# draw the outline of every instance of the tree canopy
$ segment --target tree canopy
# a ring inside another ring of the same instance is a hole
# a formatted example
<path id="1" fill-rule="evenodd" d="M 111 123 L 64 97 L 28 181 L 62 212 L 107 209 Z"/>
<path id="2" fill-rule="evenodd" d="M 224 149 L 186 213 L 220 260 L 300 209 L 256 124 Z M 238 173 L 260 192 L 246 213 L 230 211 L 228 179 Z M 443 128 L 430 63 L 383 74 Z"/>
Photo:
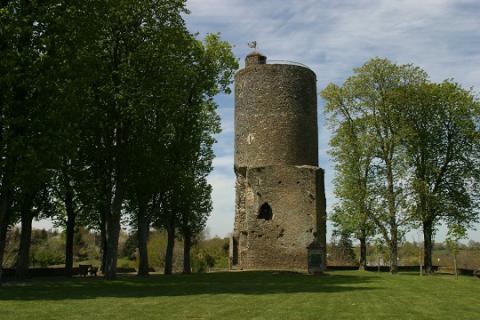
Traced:
<path id="1" fill-rule="evenodd" d="M 49 216 L 66 228 L 66 271 L 71 274 L 73 260 L 71 254 L 75 225 L 80 224 L 100 231 L 103 255 L 102 270 L 108 279 L 116 277 L 118 239 L 122 221 L 128 220 L 136 231 L 142 262 L 138 274 L 148 275 L 146 237 L 151 226 L 164 227 L 172 234 L 193 237 L 203 229 L 211 207 L 211 188 L 205 179 L 212 167 L 214 135 L 221 130 L 213 96 L 230 92 L 229 87 L 238 64 L 229 44 L 217 34 L 207 35 L 203 40 L 188 31 L 183 18 L 188 11 L 183 0 L 68 1 L 56 0 L 36 2 L 14 0 L 0 2 L 0 53 L 2 57 L 0 64 L 0 122 L 1 155 L 0 268 L 7 229 L 18 221 L 22 223 L 21 243 L 17 263 L 17 277 L 26 278 L 28 269 L 32 219 L 37 215 Z"/>
<path id="2" fill-rule="evenodd" d="M 374 235 L 370 232 L 376 228 L 390 248 L 391 270 L 396 272 L 398 243 L 402 236 L 411 226 L 421 225 L 424 235 L 425 254 L 424 261 L 427 271 L 431 271 L 431 256 L 433 235 L 436 227 L 442 222 L 468 225 L 478 220 L 478 204 L 479 118 L 480 114 L 479 103 L 471 90 L 466 90 L 450 80 L 439 83 L 432 83 L 424 71 L 412 65 L 397 65 L 386 59 L 374 58 L 359 68 L 340 86 L 331 83 L 320 93 L 326 101 L 326 111 L 329 123 L 334 131 L 331 141 L 331 154 L 335 162 L 335 194 L 340 200 L 332 218 L 339 228 L 355 233 L 359 239 Z"/>

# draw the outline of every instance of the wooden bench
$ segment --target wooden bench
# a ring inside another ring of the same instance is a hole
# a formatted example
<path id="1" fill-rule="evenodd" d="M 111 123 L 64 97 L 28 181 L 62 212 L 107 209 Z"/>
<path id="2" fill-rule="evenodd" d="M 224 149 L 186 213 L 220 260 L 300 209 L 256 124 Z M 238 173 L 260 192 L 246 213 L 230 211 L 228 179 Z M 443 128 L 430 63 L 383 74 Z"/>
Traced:
<path id="1" fill-rule="evenodd" d="M 98 269 L 99 268 L 92 265 L 85 265 L 79 264 L 79 275 L 85 277 L 88 275 L 91 276 L 97 276 Z"/>
<path id="2" fill-rule="evenodd" d="M 97 276 L 98 268 L 99 267 L 91 266 L 90 267 L 88 271 L 89 275 L 91 276 L 95 276 L 95 277 Z"/>
<path id="3" fill-rule="evenodd" d="M 85 277 L 88 275 L 89 271 L 89 269 L 93 266 L 91 265 L 85 265 L 79 264 L 79 275 Z"/>

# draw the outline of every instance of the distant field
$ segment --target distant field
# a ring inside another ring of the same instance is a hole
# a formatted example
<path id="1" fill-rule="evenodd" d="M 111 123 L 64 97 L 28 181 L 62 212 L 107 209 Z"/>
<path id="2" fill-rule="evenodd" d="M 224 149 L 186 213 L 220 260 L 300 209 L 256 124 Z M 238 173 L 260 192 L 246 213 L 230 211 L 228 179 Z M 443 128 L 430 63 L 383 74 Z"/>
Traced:
<path id="1" fill-rule="evenodd" d="M 349 271 L 334 271 L 325 276 L 318 277 L 296 274 L 278 274 L 271 272 L 243 272 L 164 276 L 154 275 L 147 279 L 138 279 L 133 276 L 126 276 L 109 283 L 99 278 L 77 278 L 70 280 L 36 280 L 23 284 L 8 283 L 0 289 L 0 319 L 27 319 L 31 320 L 54 319 L 79 319 L 83 320 L 102 319 L 271 319 L 480 319 L 480 279 L 471 277 L 460 277 L 458 281 L 452 276 L 420 276 L 408 273 L 395 275 L 384 273 Z"/>

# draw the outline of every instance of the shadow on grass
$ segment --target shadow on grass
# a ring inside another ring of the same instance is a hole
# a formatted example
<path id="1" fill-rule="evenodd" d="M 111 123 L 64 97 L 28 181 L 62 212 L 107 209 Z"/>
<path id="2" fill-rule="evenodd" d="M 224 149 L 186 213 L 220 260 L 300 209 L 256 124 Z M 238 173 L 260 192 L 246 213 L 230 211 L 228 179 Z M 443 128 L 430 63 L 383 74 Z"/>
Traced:
<path id="1" fill-rule="evenodd" d="M 137 298 L 148 297 L 226 294 L 261 295 L 268 294 L 329 292 L 339 292 L 369 290 L 379 289 L 371 284 L 380 278 L 366 274 L 350 275 L 332 273 L 324 276 L 311 276 L 299 274 L 264 272 L 226 272 L 221 273 L 164 276 L 160 275 L 154 275 L 147 278 L 138 278 L 134 276 L 124 276 L 114 281 L 106 281 L 100 278 L 77 278 L 69 280 L 58 279 L 54 280 L 35 280 L 23 286 L 17 285 L 12 285 L 0 288 L 0 300 L 53 300 L 76 299 L 91 299 L 99 297 Z"/>

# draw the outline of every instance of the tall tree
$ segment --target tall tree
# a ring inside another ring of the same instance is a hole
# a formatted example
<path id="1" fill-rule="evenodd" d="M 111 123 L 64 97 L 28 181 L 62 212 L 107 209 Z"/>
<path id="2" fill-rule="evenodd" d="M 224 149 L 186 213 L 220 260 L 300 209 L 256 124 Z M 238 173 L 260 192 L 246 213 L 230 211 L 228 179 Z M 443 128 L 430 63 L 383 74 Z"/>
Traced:
<path id="1" fill-rule="evenodd" d="M 20 218 L 22 225 L 21 248 L 18 261 L 19 274 L 25 274 L 28 267 L 28 253 L 31 223 L 34 216 L 46 213 L 46 198 L 62 207 L 54 216 L 58 220 L 63 220 L 67 230 L 66 263 L 67 273 L 73 268 L 72 239 L 77 221 L 91 228 L 98 228 L 102 235 L 102 269 L 107 279 L 115 279 L 120 222 L 128 213 L 135 216 L 141 256 L 147 258 L 146 243 L 150 222 L 154 213 L 174 238 L 182 198 L 190 187 L 188 183 L 205 186 L 199 182 L 211 169 L 211 155 L 200 152 L 205 144 L 210 148 L 219 125 L 212 96 L 227 91 L 237 63 L 231 52 L 231 47 L 216 35 L 207 36 L 203 43 L 186 29 L 182 14 L 187 13 L 184 0 L 103 1 L 99 0 L 71 2 L 55 0 L 40 2 L 14 0 L 1 3 L 0 19 L 2 23 L 0 28 L 2 57 L 0 64 L 1 149 L 0 266 L 8 227 Z M 140 274 L 148 274 L 148 260 L 142 259 Z M 193 160 L 203 163 L 192 168 Z M 169 241 L 169 248 L 173 250 L 173 241 Z M 201 197 L 210 198 L 207 191 Z M 176 187 L 167 185 L 172 180 Z"/>
<path id="2" fill-rule="evenodd" d="M 395 100 L 403 110 L 404 120 L 402 124 L 402 142 L 406 147 L 411 176 L 409 180 L 411 189 L 415 200 L 412 206 L 413 219 L 418 222 L 423 230 L 424 242 L 424 266 L 427 273 L 432 273 L 432 254 L 434 233 L 439 223 L 455 221 L 467 226 L 479 220 L 479 200 L 480 192 L 477 187 L 479 180 L 479 141 L 480 133 L 477 126 L 480 116 L 480 104 L 471 91 L 462 89 L 458 84 L 448 81 L 439 84 L 431 83 L 414 86 L 410 86 L 399 91 Z"/>
<path id="3" fill-rule="evenodd" d="M 0 177 L 1 181 L 0 190 L 0 286 L 2 282 L 2 270 L 8 229 L 12 222 L 12 209 L 13 185 L 12 181 L 14 172 L 15 160 L 12 154 L 11 140 L 14 139 L 11 129 L 10 123 L 13 119 L 11 118 L 12 108 L 12 104 L 14 97 L 11 88 L 16 79 L 9 72 L 14 67 L 15 63 L 12 47 L 14 40 L 11 36 L 14 32 L 15 27 L 12 12 L 11 4 L 7 1 L 5 2 L 0 2 L 0 53 L 2 57 L 0 60 L 0 171 Z"/>
<path id="4" fill-rule="evenodd" d="M 2 21 L 2 43 L 7 44 L 2 49 L 2 68 L 5 72 L 2 76 L 2 148 L 5 152 L 5 188 L 7 203 L 13 201 L 21 219 L 22 229 L 19 254 L 17 260 L 17 277 L 21 279 L 25 278 L 28 270 L 32 220 L 42 206 L 38 201 L 46 199 L 42 195 L 50 178 L 52 171 L 58 164 L 58 156 L 61 144 L 58 138 L 58 119 L 60 105 L 56 99 L 58 76 L 53 58 L 56 54 L 57 50 L 52 41 L 52 27 L 55 17 L 54 2 L 7 1 L 2 3 L 1 17 Z M 8 217 L 2 221 L 9 223 L 14 221 Z M 11 168 L 13 162 L 15 167 L 14 173 Z M 4 224 L 0 230 L 6 230 Z"/>
<path id="5" fill-rule="evenodd" d="M 372 142 L 372 135 L 365 119 L 363 119 L 359 108 L 354 104 L 355 99 L 351 94 L 352 92 L 331 84 L 322 91 L 321 95 L 327 102 L 325 109 L 330 127 L 334 131 L 334 135 L 330 141 L 331 148 L 330 153 L 334 160 L 336 176 L 334 182 L 336 197 L 341 200 L 336 206 L 331 219 L 342 233 L 353 233 L 360 242 L 359 268 L 363 270 L 367 264 L 367 245 L 368 237 L 372 236 L 374 231 L 374 224 L 370 217 L 373 206 L 374 198 L 372 194 L 373 166 L 372 162 L 375 155 L 375 146 Z"/>
<path id="6" fill-rule="evenodd" d="M 146 110 L 163 107 L 165 103 L 167 90 L 171 90 L 170 97 L 176 97 L 176 81 L 183 75 L 179 67 L 185 57 L 179 49 L 191 36 L 186 32 L 181 14 L 184 10 L 184 1 L 146 1 L 99 2 L 95 8 L 98 26 L 94 39 L 89 45 L 87 54 L 91 57 L 92 82 L 97 84 L 90 93 L 91 100 L 89 118 L 92 124 L 88 130 L 86 142 L 84 150 L 91 168 L 91 178 L 100 192 L 98 198 L 101 228 L 105 235 L 105 277 L 111 279 L 115 278 L 120 223 L 125 203 L 128 199 L 129 180 L 131 176 L 131 156 L 132 145 L 135 141 L 136 126 Z M 169 116 L 169 108 L 163 108 L 157 113 Z M 179 75 L 173 79 L 167 77 L 163 74 L 173 75 L 172 69 Z M 153 90 L 161 88 L 158 93 Z"/>
<path id="7" fill-rule="evenodd" d="M 457 257 L 459 250 L 459 241 L 466 238 L 466 229 L 463 223 L 457 223 L 452 221 L 448 226 L 448 230 L 446 239 L 446 243 L 449 250 L 452 256 L 453 260 L 454 268 L 454 273 L 457 280 L 458 278 L 458 274 Z"/>
<path id="8" fill-rule="evenodd" d="M 182 209 L 180 214 L 179 231 L 183 239 L 183 274 L 191 274 L 191 249 L 197 236 L 204 230 L 207 219 L 212 209 L 211 193 L 212 187 L 208 183 L 205 178 L 199 178 L 197 177 L 191 185 L 192 190 L 189 197 L 190 199 Z"/>
<path id="9" fill-rule="evenodd" d="M 390 248 L 390 268 L 392 273 L 397 272 L 398 244 L 402 229 L 408 223 L 405 204 L 406 196 L 404 182 L 407 171 L 404 156 L 405 150 L 401 143 L 400 125 L 401 121 L 401 112 L 398 105 L 394 103 L 394 97 L 397 89 L 408 85 L 415 85 L 427 82 L 427 75 L 422 70 L 411 65 L 397 65 L 385 59 L 374 58 L 361 67 L 354 70 L 355 74 L 346 80 L 340 89 L 332 83 L 327 89 L 325 96 L 327 103 L 338 106 L 345 102 L 351 114 L 355 113 L 356 117 L 361 120 L 368 133 L 361 142 L 366 145 L 373 144 L 372 175 L 373 179 L 371 195 L 375 195 L 373 208 L 368 211 L 369 216 L 381 233 Z M 337 92 L 339 94 L 331 95 L 329 91 Z"/>
<path id="10" fill-rule="evenodd" d="M 221 40 L 218 34 L 210 34 L 202 41 L 194 40 L 192 50 L 194 59 L 189 67 L 189 81 L 185 89 L 184 103 L 177 108 L 174 117 L 174 127 L 175 134 L 167 154 L 171 155 L 168 160 L 170 171 L 171 189 L 165 193 L 163 209 L 159 219 L 160 223 L 167 230 L 168 238 L 165 262 L 165 274 L 170 274 L 172 270 L 173 249 L 176 232 L 179 228 L 179 221 L 181 217 L 183 226 L 190 225 L 192 230 L 188 233 L 193 237 L 200 225 L 202 229 L 205 219 L 200 216 L 207 216 L 210 210 L 204 204 L 210 202 L 210 190 L 203 181 L 212 169 L 211 162 L 213 158 L 212 146 L 215 141 L 214 135 L 220 131 L 219 119 L 213 97 L 220 93 L 231 93 L 229 88 L 234 72 L 238 67 L 238 63 L 232 52 L 230 44 Z M 191 221 L 187 221 L 187 217 L 192 217 Z"/>

